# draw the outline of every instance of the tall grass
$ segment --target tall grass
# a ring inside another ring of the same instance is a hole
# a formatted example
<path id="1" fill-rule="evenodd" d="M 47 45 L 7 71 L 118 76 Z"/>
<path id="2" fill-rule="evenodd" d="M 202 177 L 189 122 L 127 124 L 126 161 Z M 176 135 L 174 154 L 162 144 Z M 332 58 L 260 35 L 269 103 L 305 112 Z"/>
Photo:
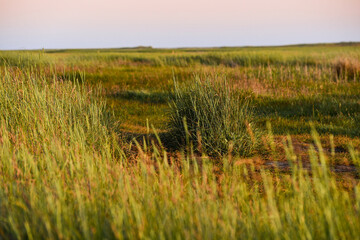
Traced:
<path id="1" fill-rule="evenodd" d="M 0 143 L 0 236 L 4 239 L 172 239 L 228 239 L 241 238 L 264 239 L 358 239 L 360 231 L 360 186 L 357 179 L 350 193 L 338 185 L 327 165 L 328 161 L 317 135 L 313 131 L 315 146 L 310 149 L 311 173 L 303 169 L 293 150 L 290 139 L 285 145 L 285 151 L 292 167 L 291 173 L 281 175 L 251 164 L 246 165 L 239 159 L 223 156 L 221 165 L 216 165 L 205 156 L 200 160 L 190 153 L 181 155 L 177 158 L 170 157 L 164 150 L 153 148 L 151 153 L 138 145 L 136 162 L 131 163 L 121 154 L 116 154 L 118 146 L 115 136 L 109 134 L 111 128 L 99 113 L 103 107 L 90 98 L 88 92 L 80 89 L 69 82 L 48 83 L 41 80 L 41 76 L 16 75 L 6 72 L 0 80 L 2 88 L 0 100 L 4 115 L 1 120 Z M 353 163 L 359 163 L 359 153 L 352 149 Z"/>
<path id="2" fill-rule="evenodd" d="M 212 81 L 208 78 L 202 82 L 198 76 L 193 83 L 184 89 L 175 86 L 174 96 L 170 104 L 171 108 L 169 116 L 170 120 L 169 125 L 172 136 L 178 143 L 183 144 L 187 141 L 191 141 L 201 147 L 207 154 L 215 156 L 220 156 L 229 151 L 236 155 L 247 156 L 253 154 L 259 143 L 259 131 L 256 127 L 253 120 L 253 113 L 248 100 L 244 94 L 240 94 L 230 89 L 225 79 L 216 79 Z"/>
<path id="3" fill-rule="evenodd" d="M 1 53 L 0 58 L 0 66 L 8 65 L 9 66 L 15 66 L 21 68 L 27 67 L 28 68 L 32 68 L 49 66 L 50 64 L 54 62 L 52 57 L 51 57 L 47 55 L 42 51 L 35 51 L 37 52 L 29 51 L 16 52 L 8 51 L 10 52 L 5 51 Z"/>
<path id="4" fill-rule="evenodd" d="M 273 239 L 360 239 L 360 184 L 357 178 L 353 179 L 350 187 L 345 189 L 328 167 L 329 160 L 316 132 L 312 131 L 314 146 L 310 147 L 309 155 L 311 170 L 303 169 L 300 157 L 295 155 L 290 136 L 284 143 L 284 150 L 291 167 L 289 172 L 281 173 L 229 155 L 224 155 L 221 159 L 222 164 L 216 164 L 205 155 L 200 158 L 191 152 L 169 153 L 153 144 L 153 148 L 146 148 L 146 144 L 139 144 L 130 160 L 123 154 L 122 149 L 131 147 L 129 143 L 119 140 L 116 119 L 107 113 L 105 103 L 97 99 L 93 90 L 74 81 L 59 81 L 58 77 L 41 74 L 37 71 L 22 70 L 17 67 L 1 68 L 0 82 L 0 239 L 207 239 L 232 239 L 236 238 Z M 226 113 L 226 106 L 243 108 L 247 104 L 233 106 L 239 97 L 229 93 L 225 83 L 197 82 L 204 95 L 210 97 L 208 107 L 223 106 L 217 113 Z M 360 168 L 359 153 L 355 147 L 350 148 L 351 158 L 346 160 Z M 212 123 L 222 122 L 223 115 L 219 114 Z M 212 116 L 210 110 L 201 116 Z M 196 93 L 186 98 L 195 100 Z M 244 135 L 252 132 L 243 129 Z M 229 119 L 236 119 L 228 112 Z M 209 88 L 210 93 L 205 92 L 204 88 Z M 247 102 L 241 97 L 241 103 Z M 144 96 L 137 94 L 137 99 Z"/>
<path id="5" fill-rule="evenodd" d="M 341 58 L 343 59 L 339 59 L 333 64 L 337 75 L 340 78 L 344 78 L 350 81 L 352 80 L 354 81 L 358 81 L 360 78 L 360 63 L 359 59 L 349 58 Z"/>
<path id="6" fill-rule="evenodd" d="M 117 121 L 113 119 L 107 109 L 104 101 L 99 101 L 96 97 L 98 94 L 93 90 L 84 86 L 74 83 L 60 81 L 56 78 L 48 79 L 34 71 L 29 70 L 5 69 L 0 81 L 0 109 L 1 113 L 0 120 L 4 129 L 11 137 L 16 144 L 22 144 L 29 149 L 37 150 L 41 151 L 45 148 L 44 144 L 53 141 L 58 141 L 62 144 L 67 146 L 77 144 L 84 144 L 88 147 L 99 148 L 103 142 L 109 141 L 109 131 L 114 130 L 118 125 Z"/>

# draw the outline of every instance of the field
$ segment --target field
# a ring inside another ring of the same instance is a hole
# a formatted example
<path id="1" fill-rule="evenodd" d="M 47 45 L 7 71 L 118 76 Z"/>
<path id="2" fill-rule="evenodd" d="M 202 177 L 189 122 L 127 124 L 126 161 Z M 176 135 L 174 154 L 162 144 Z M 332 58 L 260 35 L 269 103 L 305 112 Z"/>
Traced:
<path id="1" fill-rule="evenodd" d="M 275 47 L 154 49 L 149 47 L 122 49 L 94 49 L 15 51 L 0 51 L 0 239 L 148 239 L 225 239 L 242 238 L 267 239 L 360 239 L 360 184 L 359 179 L 360 153 L 360 43 L 344 43 Z"/>

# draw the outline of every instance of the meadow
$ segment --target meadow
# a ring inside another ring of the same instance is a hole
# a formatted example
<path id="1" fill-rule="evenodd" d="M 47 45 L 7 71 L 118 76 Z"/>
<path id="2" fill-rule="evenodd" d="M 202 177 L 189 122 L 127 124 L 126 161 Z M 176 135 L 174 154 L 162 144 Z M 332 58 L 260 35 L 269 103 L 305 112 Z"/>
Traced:
<path id="1" fill-rule="evenodd" d="M 0 51 L 0 239 L 228 239 L 241 238 L 266 239 L 359 239 L 360 233 L 360 126 L 360 44 L 355 43 L 271 47 L 155 49 L 148 47 L 121 49 L 95 49 L 8 51 Z"/>

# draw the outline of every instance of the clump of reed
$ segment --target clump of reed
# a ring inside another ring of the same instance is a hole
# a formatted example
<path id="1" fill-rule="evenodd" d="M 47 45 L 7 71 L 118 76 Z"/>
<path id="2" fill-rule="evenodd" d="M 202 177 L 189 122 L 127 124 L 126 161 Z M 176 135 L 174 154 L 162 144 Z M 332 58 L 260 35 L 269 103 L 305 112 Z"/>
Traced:
<path id="1" fill-rule="evenodd" d="M 360 61 L 354 58 L 339 58 L 333 63 L 333 67 L 336 73 L 337 77 L 341 79 L 354 80 L 359 80 L 360 78 Z"/>
<path id="2" fill-rule="evenodd" d="M 175 91 L 170 103 L 171 110 L 169 116 L 170 119 L 169 124 L 171 135 L 179 145 L 184 145 L 190 141 L 198 147 L 205 151 L 206 154 L 213 156 L 220 156 L 231 151 L 234 155 L 247 156 L 253 154 L 258 145 L 260 132 L 254 123 L 253 114 L 249 98 L 244 94 L 231 90 L 230 86 L 225 79 L 216 79 L 212 80 L 208 78 L 202 80 L 197 76 L 193 83 L 186 87 L 181 88 L 175 84 Z"/>

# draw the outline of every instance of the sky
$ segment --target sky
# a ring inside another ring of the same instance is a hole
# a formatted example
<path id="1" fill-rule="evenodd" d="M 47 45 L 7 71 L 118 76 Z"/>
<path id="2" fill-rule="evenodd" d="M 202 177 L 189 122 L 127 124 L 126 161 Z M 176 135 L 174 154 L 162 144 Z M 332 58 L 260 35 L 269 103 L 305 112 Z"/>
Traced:
<path id="1" fill-rule="evenodd" d="M 101 48 L 147 46 L 164 48 L 177 47 L 247 46 L 283 45 L 288 44 L 336 42 L 347 41 L 360 41 L 360 0 L 183 0 L 9 0 L 0 0 L 0 49 L 33 49 L 88 48 Z"/>

